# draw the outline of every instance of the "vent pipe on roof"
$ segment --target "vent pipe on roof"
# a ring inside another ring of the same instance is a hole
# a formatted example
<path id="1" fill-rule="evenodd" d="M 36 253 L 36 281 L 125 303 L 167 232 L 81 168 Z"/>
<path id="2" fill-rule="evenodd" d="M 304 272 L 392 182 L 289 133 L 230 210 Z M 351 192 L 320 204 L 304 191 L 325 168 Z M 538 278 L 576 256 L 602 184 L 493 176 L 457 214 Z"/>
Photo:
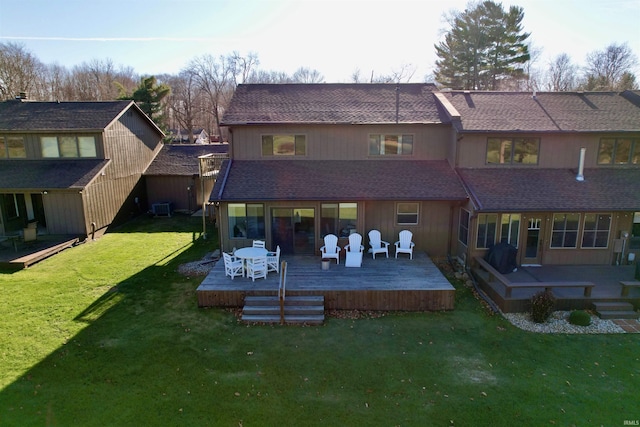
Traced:
<path id="1" fill-rule="evenodd" d="M 583 173 L 584 169 L 584 164 L 586 148 L 582 147 L 580 150 L 579 164 L 578 173 L 576 177 L 576 180 L 581 182 L 584 181 L 584 177 Z"/>

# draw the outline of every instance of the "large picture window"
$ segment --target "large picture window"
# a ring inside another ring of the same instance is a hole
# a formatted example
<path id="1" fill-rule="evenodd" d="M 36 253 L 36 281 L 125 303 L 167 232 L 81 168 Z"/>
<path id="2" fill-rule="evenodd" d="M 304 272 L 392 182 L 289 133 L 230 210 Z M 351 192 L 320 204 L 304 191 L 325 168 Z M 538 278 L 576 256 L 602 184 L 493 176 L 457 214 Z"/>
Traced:
<path id="1" fill-rule="evenodd" d="M 276 135 L 262 135 L 262 156 L 302 156 L 306 155 L 306 135 L 281 134 Z"/>
<path id="2" fill-rule="evenodd" d="M 553 227 L 550 248 L 576 248 L 577 244 L 578 230 L 580 219 L 580 214 L 574 213 L 565 213 L 561 214 L 554 214 L 553 219 Z"/>
<path id="3" fill-rule="evenodd" d="M 413 135 L 407 134 L 396 135 L 392 134 L 371 134 L 369 137 L 369 155 L 411 155 L 413 152 L 413 147 L 414 139 Z"/>
<path id="4" fill-rule="evenodd" d="M 489 248 L 495 244 L 497 225 L 497 214 L 479 214 L 477 219 L 478 223 L 477 229 L 476 248 L 480 249 L 484 249 Z"/>
<path id="5" fill-rule="evenodd" d="M 605 165 L 613 165 L 640 164 L 640 140 L 636 140 L 625 138 L 604 138 L 600 140 L 598 155 L 598 164 Z"/>
<path id="6" fill-rule="evenodd" d="M 606 248 L 608 245 L 609 236 L 611 221 L 611 214 L 585 214 L 581 247 L 586 248 Z"/>
<path id="7" fill-rule="evenodd" d="M 93 158 L 97 157 L 95 137 L 91 136 L 85 136 L 65 135 L 63 136 L 44 136 L 40 138 L 41 152 L 42 157 L 47 158 Z"/>
<path id="8" fill-rule="evenodd" d="M 19 136 L 0 136 L 0 159 L 5 158 L 26 158 L 26 152 L 23 137 Z"/>
<path id="9" fill-rule="evenodd" d="M 230 203 L 228 206 L 228 218 L 230 238 L 243 239 L 264 239 L 265 235 L 265 229 L 264 206 L 260 204 Z"/>
<path id="10" fill-rule="evenodd" d="M 460 209 L 459 225 L 458 236 L 458 240 L 466 246 L 468 245 L 468 234 L 469 230 L 470 212 L 464 209 Z"/>
<path id="11" fill-rule="evenodd" d="M 537 164 L 539 153 L 539 138 L 489 138 L 487 144 L 487 152 L 486 160 L 487 164 Z"/>
<path id="12" fill-rule="evenodd" d="M 357 203 L 327 203 L 321 205 L 321 232 L 322 238 L 328 234 L 333 234 L 339 237 L 347 237 L 352 233 L 356 232 L 357 218 Z"/>
<path id="13" fill-rule="evenodd" d="M 397 206 L 396 217 L 396 221 L 398 225 L 417 225 L 419 218 L 419 203 L 398 203 Z"/>

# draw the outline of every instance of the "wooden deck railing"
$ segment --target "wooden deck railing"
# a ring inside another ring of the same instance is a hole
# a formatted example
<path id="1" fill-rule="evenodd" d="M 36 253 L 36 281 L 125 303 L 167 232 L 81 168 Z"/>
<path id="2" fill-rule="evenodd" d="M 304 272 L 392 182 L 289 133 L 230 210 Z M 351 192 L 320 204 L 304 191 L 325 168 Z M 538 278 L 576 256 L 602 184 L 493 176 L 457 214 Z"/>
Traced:
<path id="1" fill-rule="evenodd" d="M 490 283 L 494 281 L 498 281 L 504 286 L 505 298 L 511 298 L 513 289 L 534 288 L 543 288 L 547 291 L 551 291 L 556 288 L 584 288 L 583 295 L 585 297 L 590 297 L 592 290 L 596 285 L 594 283 L 585 281 L 557 281 L 553 282 L 549 281 L 541 282 L 513 282 L 499 272 L 485 260 L 480 257 L 475 257 L 474 259 L 479 266 L 488 273 L 488 277 L 487 282 Z"/>
<path id="2" fill-rule="evenodd" d="M 279 285 L 278 294 L 280 309 L 280 323 L 283 324 L 285 323 L 285 313 L 284 308 L 286 296 L 286 278 L 287 264 L 286 260 L 281 262 L 280 277 L 280 281 Z"/>

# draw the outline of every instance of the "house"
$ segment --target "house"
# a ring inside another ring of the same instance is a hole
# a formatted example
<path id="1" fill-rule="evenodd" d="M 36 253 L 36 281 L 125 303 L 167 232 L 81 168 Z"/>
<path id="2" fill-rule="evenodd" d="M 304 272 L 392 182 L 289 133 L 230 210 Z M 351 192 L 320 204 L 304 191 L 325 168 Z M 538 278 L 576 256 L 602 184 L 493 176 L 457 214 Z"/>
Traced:
<path id="1" fill-rule="evenodd" d="M 432 256 L 444 256 L 451 252 L 451 237 L 458 228 L 452 221 L 455 211 L 468 203 L 467 193 L 449 161 L 452 132 L 451 118 L 439 102 L 436 87 L 431 84 L 249 84 L 238 86 L 222 122 L 229 128 L 230 160 L 224 163 L 209 200 L 217 206 L 222 250 L 229 251 L 234 247 L 250 246 L 252 239 L 264 239 L 269 247 L 280 246 L 283 254 L 318 254 L 326 234 L 338 235 L 340 247 L 346 245 L 350 234 L 356 232 L 364 236 L 373 228 L 380 230 L 383 241 L 396 242 L 400 231 L 406 229 L 412 231 L 416 250 L 425 251 Z"/>
<path id="2" fill-rule="evenodd" d="M 228 144 L 208 144 L 204 145 L 188 144 L 168 144 L 163 146 L 161 150 L 144 173 L 146 193 L 149 204 L 152 208 L 159 203 L 169 204 L 172 210 L 190 212 L 196 211 L 203 207 L 203 202 L 207 202 L 213 187 L 214 179 L 207 179 L 206 175 L 201 180 L 200 157 L 220 161 L 228 157 Z"/>
<path id="3" fill-rule="evenodd" d="M 169 135 L 173 144 L 206 144 L 210 143 L 210 138 L 208 133 L 202 128 L 192 129 L 193 141 L 190 140 L 190 133 L 188 129 L 169 129 Z"/>
<path id="4" fill-rule="evenodd" d="M 569 92 L 535 93 L 450 91 L 442 93 L 449 105 L 455 137 L 451 141 L 452 163 L 469 194 L 469 202 L 457 210 L 458 230 L 452 237 L 455 254 L 464 259 L 485 254 L 493 244 L 505 241 L 518 248 L 517 265 L 593 264 L 608 265 L 627 262 L 630 252 L 638 256 L 640 251 L 640 93 L 628 91 L 620 93 L 605 92 L 583 93 Z"/>
<path id="5" fill-rule="evenodd" d="M 119 215 L 128 218 L 145 204 L 142 175 L 162 146 L 163 132 L 131 101 L 79 102 L 37 102 L 18 99 L 0 103 L 0 234 L 19 232 L 29 222 L 37 221 L 38 232 L 52 234 L 98 237 Z"/>
<path id="6" fill-rule="evenodd" d="M 640 93 L 631 91 L 619 93 L 552 93 L 439 91 L 431 84 L 260 84 L 239 86 L 222 121 L 230 130 L 230 161 L 224 163 L 209 200 L 218 206 L 222 250 L 250 245 L 251 239 L 265 239 L 270 247 L 280 246 L 285 254 L 318 254 L 324 234 L 337 234 L 343 247 L 350 233 L 366 234 L 371 228 L 381 230 L 383 240 L 394 242 L 402 229 L 413 231 L 416 249 L 435 257 L 453 255 L 464 261 L 484 255 L 491 246 L 503 240 L 518 248 L 518 264 L 613 264 L 639 252 L 640 212 Z"/>

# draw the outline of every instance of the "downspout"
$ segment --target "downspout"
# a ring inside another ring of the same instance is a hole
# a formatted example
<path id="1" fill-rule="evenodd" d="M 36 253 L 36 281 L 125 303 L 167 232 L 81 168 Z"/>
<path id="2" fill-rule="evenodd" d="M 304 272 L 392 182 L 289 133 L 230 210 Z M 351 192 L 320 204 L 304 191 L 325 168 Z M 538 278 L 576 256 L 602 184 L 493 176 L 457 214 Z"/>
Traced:
<path id="1" fill-rule="evenodd" d="M 583 146 L 580 150 L 579 164 L 578 173 L 576 177 L 576 180 L 580 182 L 584 181 L 584 173 L 583 175 L 584 169 L 585 156 L 586 148 L 584 147 Z"/>
<path id="2" fill-rule="evenodd" d="M 216 221 L 218 229 L 219 247 L 221 252 L 223 251 L 222 236 L 220 218 L 221 220 L 221 215 L 220 200 L 224 191 L 228 177 L 232 164 L 232 160 L 231 157 L 228 161 L 228 165 L 225 171 L 218 195 L 217 199 L 219 199 L 215 202 L 216 210 L 216 217 L 217 221 Z"/>

